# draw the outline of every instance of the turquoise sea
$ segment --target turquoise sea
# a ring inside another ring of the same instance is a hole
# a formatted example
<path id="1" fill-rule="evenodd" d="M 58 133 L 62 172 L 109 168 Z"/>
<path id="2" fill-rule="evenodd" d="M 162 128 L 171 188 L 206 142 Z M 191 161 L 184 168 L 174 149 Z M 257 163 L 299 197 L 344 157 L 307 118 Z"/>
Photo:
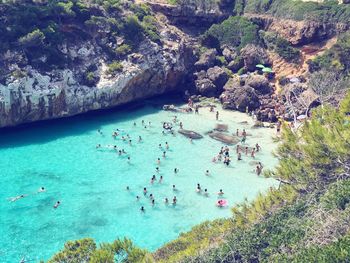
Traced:
<path id="1" fill-rule="evenodd" d="M 233 160 L 229 168 L 222 163 L 212 163 L 212 159 L 224 145 L 204 134 L 215 127 L 217 123 L 228 124 L 230 133 L 244 128 L 252 135 L 247 137 L 247 145 L 253 146 L 258 142 L 262 147 L 262 151 L 256 155 L 256 160 L 262 162 L 265 168 L 272 168 L 277 162 L 271 153 L 275 146 L 271 137 L 275 131 L 270 129 L 250 129 L 253 123 L 250 117 L 241 113 L 220 110 L 219 122 L 215 120 L 215 113 L 210 113 L 208 108 L 200 108 L 200 115 L 176 113 L 178 119 L 183 122 L 184 128 L 196 131 L 202 134 L 205 138 L 193 142 L 176 132 L 174 136 L 170 134 L 162 134 L 162 121 L 172 121 L 174 113 L 160 110 L 161 101 L 151 101 L 138 108 L 127 108 L 83 115 L 71 118 L 33 124 L 13 129 L 0 131 L 0 169 L 1 173 L 0 208 L 0 262 L 18 262 L 23 256 L 35 262 L 41 259 L 46 260 L 63 247 L 64 241 L 89 237 L 93 237 L 98 242 L 106 242 L 125 236 L 132 239 L 136 244 L 153 251 L 202 221 L 231 216 L 230 207 L 246 199 L 251 200 L 258 194 L 277 184 L 274 180 L 257 176 L 253 171 L 254 167 L 252 157 L 243 155 L 243 160 L 238 163 L 234 146 L 229 149 Z M 223 197 L 228 200 L 229 208 L 219 208 L 214 205 L 218 199 L 217 193 L 221 188 L 225 193 Z M 195 192 L 198 182 L 203 189 L 208 188 L 209 197 Z M 155 204 L 153 208 L 149 198 L 143 195 L 143 187 L 155 197 Z M 166 196 L 171 201 L 175 195 L 178 201 L 176 206 L 162 202 Z M 118 149 L 123 149 L 128 153 L 120 156 L 113 150 L 113 145 L 117 145 Z M 28 196 L 11 203 L 8 199 L 22 194 Z M 110 135 L 118 129 L 123 132 L 115 139 Z M 132 144 L 122 140 L 120 136 L 131 136 Z M 160 173 L 156 173 L 157 158 L 161 158 Z M 156 175 L 157 181 L 150 184 L 151 175 Z M 62 203 L 57 209 L 52 208 L 58 200 Z M 46 191 L 38 193 L 39 187 L 45 187 Z M 140 206 L 145 206 L 145 213 L 140 212 Z M 102 149 L 96 149 L 96 144 L 102 144 Z M 169 145 L 169 150 L 164 148 L 167 141 Z M 176 185 L 177 191 L 173 191 L 172 184 Z M 164 178 L 162 182 L 158 182 L 160 175 Z M 143 119 L 148 128 L 141 125 Z M 174 168 L 178 168 L 179 172 L 175 175 Z M 205 171 L 210 170 L 210 175 L 206 176 Z M 161 155 L 166 150 L 166 159 Z M 140 201 L 135 200 L 137 195 L 141 197 Z M 142 137 L 142 142 L 138 142 L 138 136 Z M 249 124 L 239 124 L 247 120 Z M 163 149 L 158 148 L 161 143 Z"/>

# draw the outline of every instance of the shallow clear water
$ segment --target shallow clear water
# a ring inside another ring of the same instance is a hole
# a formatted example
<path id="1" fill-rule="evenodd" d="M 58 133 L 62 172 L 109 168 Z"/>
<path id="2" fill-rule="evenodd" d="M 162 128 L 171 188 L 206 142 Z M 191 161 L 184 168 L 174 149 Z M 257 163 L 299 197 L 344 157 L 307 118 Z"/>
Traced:
<path id="1" fill-rule="evenodd" d="M 22 256 L 32 260 L 48 259 L 53 253 L 62 248 L 65 241 L 85 237 L 94 237 L 98 242 L 114 240 L 119 237 L 127 236 L 140 246 L 152 250 L 175 238 L 182 232 L 189 230 L 193 226 L 206 220 L 230 216 L 230 208 L 216 208 L 215 203 L 218 198 L 216 194 L 222 187 L 230 207 L 246 199 L 252 200 L 259 191 L 265 191 L 277 182 L 272 180 L 256 176 L 253 170 L 252 159 L 243 155 L 243 161 L 237 162 L 234 147 L 230 147 L 233 160 L 230 167 L 210 162 L 223 144 L 206 136 L 200 140 L 191 141 L 176 132 L 176 137 L 170 134 L 162 135 L 161 121 L 172 121 L 174 113 L 161 111 L 153 105 L 149 105 L 136 110 L 112 111 L 99 114 L 90 114 L 63 120 L 41 123 L 18 129 L 0 132 L 0 169 L 1 173 L 0 208 L 1 233 L 0 254 L 1 262 L 18 262 Z M 215 121 L 215 114 L 206 109 L 200 109 L 200 115 L 188 114 L 176 114 L 184 124 L 184 128 L 193 130 L 203 134 L 215 127 L 216 123 L 224 123 L 229 125 L 230 132 L 234 132 L 238 128 L 246 128 L 252 135 L 247 137 L 247 144 L 253 146 L 257 141 L 262 147 L 262 152 L 256 155 L 256 159 L 264 164 L 266 168 L 271 168 L 277 163 L 271 153 L 274 147 L 271 137 L 273 131 L 266 129 L 250 130 L 252 122 L 245 114 L 220 111 L 220 122 Z M 110 134 L 117 129 L 122 129 L 132 137 L 132 146 L 118 138 L 114 140 Z M 98 143 L 104 146 L 110 144 L 125 149 L 128 154 L 121 157 L 111 149 L 95 149 Z M 142 194 L 143 186 L 155 196 L 156 204 L 152 207 L 149 199 Z M 207 197 L 195 192 L 197 182 L 211 194 Z M 175 194 L 179 204 L 166 206 L 163 201 L 166 196 L 171 200 Z M 150 184 L 150 179 L 153 174 L 164 177 L 163 183 Z M 157 146 L 160 142 L 164 147 L 166 140 L 171 148 L 162 159 L 162 150 Z M 27 193 L 28 196 L 15 202 L 9 202 L 7 198 Z M 161 158 L 160 173 L 155 172 L 157 157 Z M 141 126 L 141 120 L 153 123 L 146 129 Z M 42 185 L 48 190 L 42 193 L 36 193 Z M 58 199 L 62 204 L 55 210 L 53 206 Z M 140 213 L 140 206 L 145 206 L 146 213 Z M 144 139 L 142 143 L 136 142 L 139 135 Z M 175 167 L 179 168 L 179 173 L 175 175 L 173 171 Z M 172 187 L 173 183 L 179 189 L 174 193 Z M 238 124 L 243 121 L 249 121 L 249 125 Z M 136 195 L 142 196 L 140 201 L 136 202 Z M 210 176 L 205 175 L 206 169 L 210 169 Z M 127 163 L 127 156 L 131 156 L 131 163 Z M 98 133 L 98 129 L 102 129 L 103 137 Z M 130 186 L 130 191 L 126 191 L 126 186 Z M 134 120 L 138 126 L 133 126 Z"/>

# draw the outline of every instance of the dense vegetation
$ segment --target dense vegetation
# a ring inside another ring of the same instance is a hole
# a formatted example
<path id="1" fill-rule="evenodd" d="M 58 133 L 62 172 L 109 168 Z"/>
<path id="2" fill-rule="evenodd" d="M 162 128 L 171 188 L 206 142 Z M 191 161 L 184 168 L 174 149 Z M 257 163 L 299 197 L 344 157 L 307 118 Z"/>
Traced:
<path id="1" fill-rule="evenodd" d="M 328 50 L 322 55 L 309 62 L 310 66 L 310 70 L 311 72 L 323 70 L 330 71 L 336 71 L 345 75 L 350 72 L 350 33 L 345 33 L 339 37 L 336 44 Z"/>
<path id="2" fill-rule="evenodd" d="M 5 54 L 7 50 L 15 51 L 24 56 L 16 61 L 21 67 L 29 64 L 36 68 L 45 70 L 60 67 L 67 67 L 73 59 L 64 52 L 64 45 L 80 45 L 88 41 L 100 47 L 109 59 L 119 59 L 131 52 L 144 37 L 149 37 L 152 41 L 159 42 L 160 40 L 155 20 L 149 7 L 145 5 L 135 5 L 128 1 L 114 0 L 79 0 L 75 1 L 64 0 L 39 3 L 27 1 L 7 1 L 0 4 L 0 33 L 2 37 L 0 44 L 0 53 Z M 117 37 L 124 39 L 122 44 L 117 44 Z M 0 56 L 0 65 L 5 65 Z"/>
<path id="3" fill-rule="evenodd" d="M 298 20 L 310 20 L 326 22 L 332 22 L 347 23 L 350 18 L 350 5 L 338 5 L 338 1 L 333 0 L 327 1 L 323 3 L 311 2 L 304 2 L 300 0 L 295 1 L 285 0 L 247 0 L 245 1 L 236 1 L 236 9 L 240 10 L 243 2 L 244 4 L 244 12 L 251 13 L 264 13 L 271 14 L 277 17 L 288 18 Z"/>

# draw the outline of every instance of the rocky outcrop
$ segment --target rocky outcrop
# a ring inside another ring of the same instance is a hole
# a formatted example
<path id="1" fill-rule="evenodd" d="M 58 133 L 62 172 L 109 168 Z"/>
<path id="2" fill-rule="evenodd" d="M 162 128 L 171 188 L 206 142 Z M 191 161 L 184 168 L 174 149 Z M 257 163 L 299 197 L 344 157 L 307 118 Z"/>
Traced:
<path id="1" fill-rule="evenodd" d="M 266 31 L 271 31 L 277 33 L 294 45 L 299 45 L 306 44 L 324 39 L 330 38 L 336 35 L 344 32 L 350 29 L 350 23 L 326 23 L 322 21 L 311 21 L 309 20 L 297 21 L 290 19 L 285 19 L 273 17 L 272 15 L 254 14 L 250 14 L 246 13 L 245 16 L 258 24 Z"/>
<path id="2" fill-rule="evenodd" d="M 207 70 L 207 75 L 208 77 L 213 83 L 219 91 L 222 91 L 224 85 L 225 85 L 229 78 L 227 73 L 221 68 L 217 66 L 210 68 Z"/>
<path id="3" fill-rule="evenodd" d="M 261 47 L 251 44 L 247 44 L 241 51 L 241 56 L 243 59 L 245 68 L 249 71 L 254 71 L 256 70 L 256 66 L 257 64 L 270 65 L 271 63 L 267 51 Z"/>
<path id="4" fill-rule="evenodd" d="M 246 112 L 246 109 L 251 110 L 249 111 L 259 108 L 260 104 L 259 98 L 255 90 L 252 88 L 248 86 L 241 86 L 241 87 L 223 92 L 220 97 L 221 102 L 223 106 L 223 108 L 227 109 L 238 110 L 242 112 Z"/>
<path id="5" fill-rule="evenodd" d="M 111 77 L 108 73 L 108 67 L 103 59 L 99 57 L 98 52 L 92 42 L 78 47 L 67 47 L 65 52 L 69 52 L 78 59 L 86 61 L 81 68 L 58 70 L 42 73 L 29 66 L 25 67 L 27 74 L 16 79 L 12 76 L 4 84 L 0 84 L 0 127 L 13 126 L 23 123 L 56 118 L 74 115 L 93 110 L 109 108 L 137 100 L 165 93 L 174 90 L 183 79 L 188 70 L 187 65 L 187 58 L 192 56 L 192 48 L 187 48 L 186 41 L 176 32 L 170 33 L 168 29 L 161 31 L 164 44 L 160 45 L 146 39 L 141 43 L 137 53 L 132 54 L 126 59 L 121 62 L 123 69 Z M 100 77 L 96 85 L 92 87 L 81 85 L 79 79 L 82 72 L 86 71 L 88 66 L 93 64 L 96 66 Z M 177 41 L 172 41 L 175 35 Z M 168 38 L 171 34 L 172 39 Z"/>
<path id="6" fill-rule="evenodd" d="M 202 70 L 206 70 L 209 68 L 214 66 L 215 64 L 217 52 L 216 49 L 209 49 L 202 54 L 200 55 L 199 60 L 195 63 L 195 67 L 198 71 Z"/>
<path id="7" fill-rule="evenodd" d="M 178 24 L 185 25 L 206 26 L 210 25 L 214 23 L 218 23 L 229 17 L 233 10 L 232 6 L 233 0 L 206 1 L 186 0 L 178 1 L 177 5 L 173 5 L 169 4 L 168 5 L 166 1 L 152 0 L 145 1 L 153 10 L 153 11 L 162 13 L 168 17 L 173 23 Z"/>
<path id="8" fill-rule="evenodd" d="M 194 74 L 195 78 L 196 78 L 195 83 L 196 89 L 199 94 L 208 97 L 216 97 L 220 95 L 223 90 L 223 86 L 224 86 L 228 79 L 228 74 L 221 68 L 217 66 L 210 68 L 206 71 L 203 70 Z"/>
<path id="9" fill-rule="evenodd" d="M 262 75 L 252 74 L 248 76 L 245 81 L 246 85 L 247 85 L 253 88 L 260 94 L 269 94 L 273 91 L 271 86 L 267 78 L 264 76 Z"/>

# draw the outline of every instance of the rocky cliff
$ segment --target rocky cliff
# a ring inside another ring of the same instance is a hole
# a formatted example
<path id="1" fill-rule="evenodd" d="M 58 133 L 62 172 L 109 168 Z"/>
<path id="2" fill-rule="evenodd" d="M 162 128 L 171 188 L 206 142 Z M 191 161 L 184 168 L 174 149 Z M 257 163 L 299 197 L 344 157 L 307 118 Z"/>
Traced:
<path id="1" fill-rule="evenodd" d="M 108 67 L 104 59 L 101 48 L 92 42 L 86 42 L 81 45 L 66 45 L 61 47 L 61 51 L 73 58 L 80 61 L 79 65 L 70 69 L 58 69 L 47 72 L 41 72 L 29 65 L 25 66 L 26 76 L 8 78 L 5 83 L 0 84 L 0 127 L 12 126 L 28 122 L 57 118 L 74 115 L 92 110 L 104 109 L 124 104 L 133 101 L 161 94 L 183 87 L 181 84 L 188 69 L 188 60 L 192 55 L 192 50 L 187 46 L 185 37 L 177 30 L 171 27 L 166 26 L 160 29 L 160 35 L 163 43 L 158 44 L 145 39 L 139 46 L 138 51 L 128 55 L 121 63 L 123 70 L 111 77 L 108 73 Z M 97 68 L 95 72 L 100 78 L 93 86 L 82 85 L 80 79 L 80 73 L 93 66 Z M 7 56 L 17 56 L 8 52 Z"/>

